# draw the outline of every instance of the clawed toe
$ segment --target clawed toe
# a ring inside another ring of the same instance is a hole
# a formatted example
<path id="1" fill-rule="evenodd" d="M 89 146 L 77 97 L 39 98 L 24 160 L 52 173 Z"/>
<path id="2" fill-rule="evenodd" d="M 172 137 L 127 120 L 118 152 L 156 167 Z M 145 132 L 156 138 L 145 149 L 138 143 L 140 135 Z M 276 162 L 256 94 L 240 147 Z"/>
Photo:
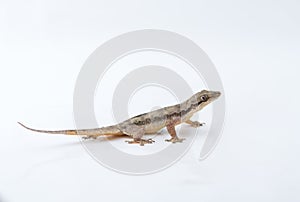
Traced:
<path id="1" fill-rule="evenodd" d="M 175 143 L 180 142 L 180 143 L 184 141 L 185 139 L 186 138 L 182 138 L 174 137 L 176 138 L 167 139 L 164 141 Z"/>
<path id="2" fill-rule="evenodd" d="M 128 140 L 124 141 L 127 142 L 129 144 L 140 144 L 140 146 L 144 146 L 146 144 L 151 144 L 155 142 L 154 140 L 150 139 L 144 140 L 146 139 L 136 139 L 134 140 Z"/>
<path id="3" fill-rule="evenodd" d="M 93 139 L 97 139 L 97 136 L 87 135 L 88 136 L 83 136 L 82 139 L 84 140 Z"/>
<path id="4" fill-rule="evenodd" d="M 154 140 L 150 138 L 150 139 L 145 140 L 148 142 L 146 143 L 151 143 L 149 144 L 156 142 Z"/>
<path id="5" fill-rule="evenodd" d="M 197 121 L 196 121 L 192 123 L 191 126 L 196 128 L 204 125 L 206 123 L 201 123 Z"/>

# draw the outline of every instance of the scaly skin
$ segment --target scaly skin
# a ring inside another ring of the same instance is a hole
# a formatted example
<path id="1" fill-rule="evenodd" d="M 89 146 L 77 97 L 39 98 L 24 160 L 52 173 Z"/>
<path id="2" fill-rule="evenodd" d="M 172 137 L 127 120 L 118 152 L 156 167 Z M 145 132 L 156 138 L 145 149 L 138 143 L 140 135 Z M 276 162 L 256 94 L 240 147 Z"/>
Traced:
<path id="1" fill-rule="evenodd" d="M 136 143 L 142 146 L 145 144 L 150 144 L 155 141 L 151 139 L 142 139 L 144 134 L 152 134 L 156 133 L 162 129 L 162 128 L 166 127 L 168 132 L 171 136 L 171 139 L 167 139 L 166 141 L 174 143 L 181 142 L 185 139 L 178 137 L 176 133 L 175 126 L 184 123 L 191 125 L 193 127 L 198 127 L 204 124 L 196 121 L 191 121 L 190 118 L 197 112 L 210 103 L 215 100 L 219 97 L 221 93 L 216 91 L 210 91 L 204 90 L 195 94 L 187 100 L 180 104 L 175 105 L 166 107 L 153 111 L 136 116 L 115 125 L 104 127 L 91 129 L 69 130 L 60 130 L 56 131 L 40 130 L 30 128 L 20 123 L 19 124 L 27 129 L 37 132 L 54 134 L 77 135 L 82 135 L 84 139 L 93 138 L 95 139 L 100 136 L 107 135 L 126 135 L 134 139 L 130 141 L 125 141 L 131 144 Z"/>

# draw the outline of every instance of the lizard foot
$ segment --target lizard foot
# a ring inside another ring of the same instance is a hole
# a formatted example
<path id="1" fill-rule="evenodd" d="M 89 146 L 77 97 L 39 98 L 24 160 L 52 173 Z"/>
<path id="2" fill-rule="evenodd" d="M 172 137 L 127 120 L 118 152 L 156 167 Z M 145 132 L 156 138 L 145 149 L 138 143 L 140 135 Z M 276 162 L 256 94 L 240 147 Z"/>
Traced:
<path id="1" fill-rule="evenodd" d="M 135 139 L 133 140 L 128 140 L 124 141 L 127 142 L 129 144 L 140 144 L 140 146 L 144 146 L 144 144 L 151 144 L 155 142 L 154 140 L 150 139 Z"/>
<path id="2" fill-rule="evenodd" d="M 195 128 L 205 125 L 205 123 L 201 123 L 197 121 L 193 121 L 191 124 L 191 126 Z"/>
<path id="3" fill-rule="evenodd" d="M 182 141 L 186 139 L 184 138 L 178 138 L 177 136 L 175 137 L 170 138 L 172 139 L 166 139 L 165 141 L 174 143 L 181 142 L 179 143 L 184 142 Z"/>
<path id="4" fill-rule="evenodd" d="M 83 136 L 82 138 L 83 140 L 92 139 L 97 139 L 97 136 L 91 135 L 86 135 L 88 136 Z"/>

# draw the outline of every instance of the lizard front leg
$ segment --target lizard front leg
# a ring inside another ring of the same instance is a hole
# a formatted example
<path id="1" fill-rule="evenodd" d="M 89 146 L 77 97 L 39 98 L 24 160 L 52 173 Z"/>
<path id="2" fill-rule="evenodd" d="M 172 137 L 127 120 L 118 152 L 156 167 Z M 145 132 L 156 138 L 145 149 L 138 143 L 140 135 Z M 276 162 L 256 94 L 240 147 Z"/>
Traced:
<path id="1" fill-rule="evenodd" d="M 190 125 L 195 128 L 199 127 L 204 125 L 206 123 L 201 123 L 197 121 L 194 121 L 188 120 L 184 122 Z"/>
<path id="2" fill-rule="evenodd" d="M 175 124 L 170 124 L 166 126 L 167 128 L 168 133 L 171 135 L 171 139 L 166 139 L 165 141 L 174 143 L 178 142 L 182 142 L 182 141 L 186 139 L 184 138 L 179 138 L 176 133 L 175 126 Z"/>

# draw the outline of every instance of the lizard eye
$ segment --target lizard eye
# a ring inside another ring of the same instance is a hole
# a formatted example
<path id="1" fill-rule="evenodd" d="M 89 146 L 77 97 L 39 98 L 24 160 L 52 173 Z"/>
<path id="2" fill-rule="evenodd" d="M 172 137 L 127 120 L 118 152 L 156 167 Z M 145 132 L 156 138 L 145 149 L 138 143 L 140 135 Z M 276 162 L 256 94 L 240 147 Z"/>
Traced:
<path id="1" fill-rule="evenodd" d="M 207 99 L 208 98 L 204 95 L 200 97 L 201 101 L 206 101 Z"/>

